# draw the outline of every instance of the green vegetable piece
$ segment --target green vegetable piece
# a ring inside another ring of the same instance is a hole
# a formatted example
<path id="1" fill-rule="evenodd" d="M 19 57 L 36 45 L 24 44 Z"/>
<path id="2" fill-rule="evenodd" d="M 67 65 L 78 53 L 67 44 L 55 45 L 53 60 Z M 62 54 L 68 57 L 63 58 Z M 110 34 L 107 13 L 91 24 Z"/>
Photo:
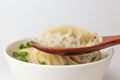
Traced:
<path id="1" fill-rule="evenodd" d="M 28 62 L 28 59 L 27 61 L 26 56 L 29 54 L 26 52 L 13 52 L 13 57 L 17 59 L 18 60 L 26 62 Z"/>
<path id="2" fill-rule="evenodd" d="M 27 41 L 26 45 L 28 48 L 32 47 L 32 46 L 29 41 L 28 43 Z"/>
<path id="3" fill-rule="evenodd" d="M 95 59 L 97 58 L 95 57 L 91 59 L 91 62 L 97 61 Z"/>
<path id="4" fill-rule="evenodd" d="M 15 59 L 17 59 L 21 61 L 28 62 L 28 61 L 25 56 L 19 56 Z"/>
<path id="5" fill-rule="evenodd" d="M 27 56 L 29 54 L 26 52 L 19 52 L 19 55 L 22 56 Z"/>
<path id="6" fill-rule="evenodd" d="M 69 63 L 65 63 L 64 65 L 71 65 Z"/>
<path id="7" fill-rule="evenodd" d="M 28 48 L 23 44 L 22 43 L 19 47 L 19 49 L 23 49 Z"/>
<path id="8" fill-rule="evenodd" d="M 40 64 L 45 65 L 46 65 L 46 62 L 44 61 Z"/>
<path id="9" fill-rule="evenodd" d="M 19 56 L 20 55 L 16 52 L 13 52 L 13 57 L 15 58 Z"/>

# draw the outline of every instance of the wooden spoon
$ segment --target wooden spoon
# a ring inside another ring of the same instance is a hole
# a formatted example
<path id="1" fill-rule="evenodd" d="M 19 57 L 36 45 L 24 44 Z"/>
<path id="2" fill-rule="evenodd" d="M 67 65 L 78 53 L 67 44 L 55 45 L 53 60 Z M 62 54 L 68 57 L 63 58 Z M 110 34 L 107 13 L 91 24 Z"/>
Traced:
<path id="1" fill-rule="evenodd" d="M 115 35 L 117 36 L 103 36 L 103 42 L 100 43 L 95 45 L 86 47 L 74 48 L 59 48 L 42 46 L 39 44 L 33 41 L 31 41 L 31 45 L 37 49 L 41 51 L 42 51 L 53 54 L 62 55 L 78 55 L 82 54 L 89 53 L 99 50 L 109 47 L 119 44 L 120 44 L 120 35 Z"/>

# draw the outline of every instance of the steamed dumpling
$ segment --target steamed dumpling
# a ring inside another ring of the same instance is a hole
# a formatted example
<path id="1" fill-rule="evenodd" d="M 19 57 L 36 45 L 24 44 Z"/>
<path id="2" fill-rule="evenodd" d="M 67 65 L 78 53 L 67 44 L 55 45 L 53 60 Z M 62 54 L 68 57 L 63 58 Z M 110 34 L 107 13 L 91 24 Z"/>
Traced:
<path id="1" fill-rule="evenodd" d="M 91 33 L 86 30 L 82 28 L 78 28 L 71 25 L 65 25 L 61 26 L 55 27 L 50 27 L 46 29 L 43 33 L 40 38 L 33 39 L 41 45 L 51 47 L 81 47 L 90 46 L 96 44 L 100 42 L 102 42 L 102 37 L 98 36 L 97 33 Z"/>
<path id="2" fill-rule="evenodd" d="M 43 33 L 40 38 L 36 38 L 32 39 L 34 40 L 40 44 L 44 46 L 55 47 L 82 47 L 94 45 L 99 43 L 103 41 L 102 37 L 97 35 L 97 33 L 91 33 L 86 30 L 82 28 L 78 28 L 74 26 L 70 25 L 61 25 L 63 26 L 51 27 L 47 28 Z M 50 54 L 46 53 L 47 52 L 40 51 L 32 47 L 33 48 L 28 48 L 20 50 L 18 51 L 21 52 L 26 52 L 28 53 L 27 58 L 28 62 L 38 64 L 56 65 L 73 64 L 79 64 L 92 62 L 102 59 L 103 57 L 100 51 L 96 51 L 89 54 L 78 55 L 70 56 L 62 56 Z"/>

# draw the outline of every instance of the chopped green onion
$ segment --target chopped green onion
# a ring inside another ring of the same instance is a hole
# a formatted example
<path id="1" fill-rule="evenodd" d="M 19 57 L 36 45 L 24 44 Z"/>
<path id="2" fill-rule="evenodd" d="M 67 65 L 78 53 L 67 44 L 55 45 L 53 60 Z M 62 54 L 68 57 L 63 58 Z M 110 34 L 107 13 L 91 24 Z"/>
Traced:
<path id="1" fill-rule="evenodd" d="M 95 57 L 91 59 L 91 62 L 94 62 L 96 58 L 97 57 Z"/>
<path id="2" fill-rule="evenodd" d="M 29 41 L 28 43 L 27 41 L 26 45 L 28 48 L 32 47 L 32 46 Z"/>
<path id="3" fill-rule="evenodd" d="M 25 56 L 18 56 L 16 59 L 26 62 L 28 62 L 28 61 Z"/>
<path id="4" fill-rule="evenodd" d="M 46 62 L 44 61 L 40 64 L 45 65 L 46 65 Z"/>
<path id="5" fill-rule="evenodd" d="M 13 57 L 15 58 L 19 56 L 20 55 L 16 52 L 13 52 Z"/>
<path id="6" fill-rule="evenodd" d="M 31 42 L 26 42 L 26 44 L 24 44 L 22 43 L 19 47 L 19 49 L 23 49 L 32 47 L 33 46 L 29 43 Z"/>
<path id="7" fill-rule="evenodd" d="M 23 44 L 22 43 L 19 47 L 19 49 L 23 49 L 28 48 Z"/>
<path id="8" fill-rule="evenodd" d="M 28 54 L 27 52 L 13 52 L 13 57 L 17 59 L 18 60 L 25 61 L 23 62 L 28 62 L 27 58 L 26 58 Z"/>
<path id="9" fill-rule="evenodd" d="M 65 63 L 64 65 L 71 65 L 69 63 Z"/>
<path id="10" fill-rule="evenodd" d="M 27 56 L 29 54 L 26 52 L 19 52 L 18 54 L 21 56 Z"/>

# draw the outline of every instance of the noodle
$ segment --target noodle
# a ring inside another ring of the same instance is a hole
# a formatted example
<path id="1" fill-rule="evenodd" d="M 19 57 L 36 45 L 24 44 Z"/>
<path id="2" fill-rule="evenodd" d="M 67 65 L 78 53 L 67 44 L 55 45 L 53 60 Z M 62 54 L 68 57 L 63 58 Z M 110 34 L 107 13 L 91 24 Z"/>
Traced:
<path id="1" fill-rule="evenodd" d="M 47 29 L 43 33 L 40 38 L 34 38 L 33 40 L 37 42 L 41 45 L 51 47 L 82 47 L 94 45 L 99 43 L 102 42 L 102 37 L 98 36 L 97 33 L 91 33 L 86 30 L 81 28 L 77 28 L 71 25 L 63 25 L 65 26 L 55 27 L 51 27 Z M 105 56 L 102 55 L 100 51 L 96 51 L 89 54 L 78 55 L 66 56 L 55 55 L 46 53 L 47 52 L 40 51 L 32 47 L 31 48 L 27 48 L 17 51 L 20 52 L 27 52 L 28 54 L 26 58 L 27 58 L 28 62 L 38 64 L 56 65 L 60 65 L 71 64 L 69 65 L 76 64 L 80 64 L 92 62 L 97 61 L 105 57 Z"/>
<path id="2" fill-rule="evenodd" d="M 25 48 L 27 49 L 23 49 L 19 51 L 22 52 L 24 51 L 29 53 L 27 57 L 28 62 L 32 63 L 41 64 L 43 62 L 44 62 L 49 65 L 63 65 L 67 63 L 68 64 L 80 64 L 83 63 L 81 64 L 86 63 L 93 62 L 101 59 L 102 57 L 101 58 L 101 53 L 98 51 L 88 54 L 78 55 L 76 55 L 72 56 L 74 55 L 70 56 L 62 56 L 50 54 L 40 51 L 34 48 Z"/>

